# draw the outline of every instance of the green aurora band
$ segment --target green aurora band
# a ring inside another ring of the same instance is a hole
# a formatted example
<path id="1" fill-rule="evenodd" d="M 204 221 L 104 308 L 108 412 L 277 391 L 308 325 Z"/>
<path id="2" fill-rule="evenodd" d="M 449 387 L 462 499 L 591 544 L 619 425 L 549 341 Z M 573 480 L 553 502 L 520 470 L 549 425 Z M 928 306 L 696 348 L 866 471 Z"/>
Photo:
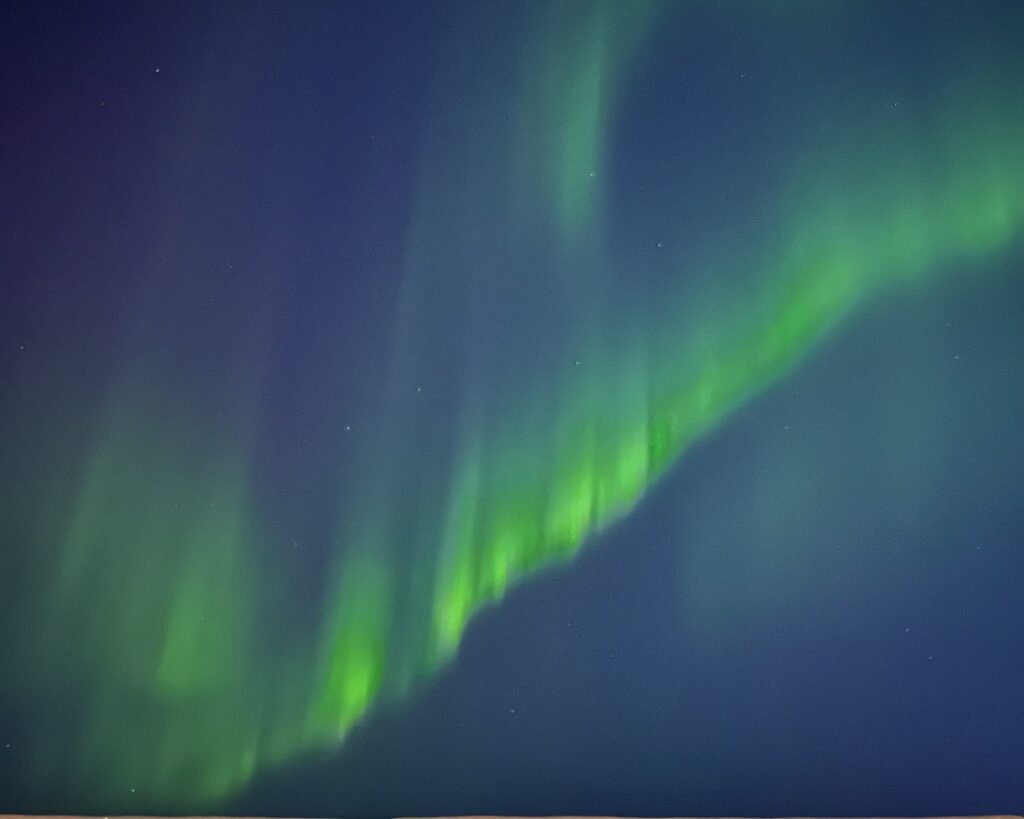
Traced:
<path id="1" fill-rule="evenodd" d="M 257 771 L 339 743 L 375 704 L 398 701 L 453 657 L 468 621 L 516 583 L 547 566 L 571 559 L 590 536 L 629 513 L 648 489 L 691 445 L 792 369 L 861 304 L 896 288 L 925 287 L 939 275 L 974 273 L 1018 243 L 1024 223 L 1024 95 L 1005 78 L 1023 76 L 989 59 L 953 67 L 901 125 L 867 102 L 844 100 L 842 127 L 827 132 L 794 123 L 786 150 L 764 160 L 778 184 L 757 200 L 773 237 L 709 258 L 707 275 L 737 282 L 725 316 L 715 315 L 693 295 L 689 258 L 678 260 L 679 281 L 647 302 L 630 295 L 629 271 L 613 260 L 608 233 L 610 146 L 615 116 L 659 29 L 687 23 L 684 12 L 635 3 L 526 6 L 490 24 L 473 15 L 451 27 L 450 59 L 431 87 L 438 100 L 461 98 L 461 106 L 438 104 L 426 127 L 391 371 L 383 388 L 386 432 L 368 436 L 361 458 L 343 466 L 357 488 L 338 505 L 336 543 L 317 624 L 298 642 L 275 623 L 289 607 L 288 570 L 271 562 L 249 488 L 260 391 L 257 365 L 212 413 L 159 386 L 160 355 L 143 357 L 124 373 L 97 425 L 93 449 L 69 467 L 78 484 L 65 511 L 24 525 L 36 542 L 57 542 L 39 573 L 41 595 L 15 599 L 27 627 L 12 649 L 25 690 L 50 692 L 56 704 L 73 688 L 84 705 L 69 733 L 57 705 L 52 725 L 39 729 L 32 779 L 42 791 L 61 782 L 86 795 L 102 790 L 104 807 L 209 808 L 242 788 Z M 725 248 L 746 226 L 730 223 L 705 241 Z M 810 6 L 784 6 L 771 15 L 817 14 Z M 470 25 L 490 47 L 468 45 Z"/>

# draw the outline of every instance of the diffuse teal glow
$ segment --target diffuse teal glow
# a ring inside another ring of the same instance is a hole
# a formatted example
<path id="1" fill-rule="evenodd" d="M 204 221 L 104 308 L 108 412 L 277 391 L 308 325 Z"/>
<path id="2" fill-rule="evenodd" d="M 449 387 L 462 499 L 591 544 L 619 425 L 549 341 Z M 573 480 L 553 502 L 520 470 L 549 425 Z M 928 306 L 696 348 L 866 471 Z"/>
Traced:
<path id="1" fill-rule="evenodd" d="M 984 72 L 950 78 L 913 127 L 894 134 L 888 121 L 860 121 L 831 141 L 810 132 L 793 156 L 779 158 L 790 184 L 775 196 L 779 243 L 750 250 L 758 284 L 735 309 L 735 322 L 708 335 L 675 325 L 673 312 L 688 299 L 687 270 L 678 270 L 679 291 L 659 294 L 660 312 L 627 314 L 607 323 L 615 277 L 604 248 L 607 142 L 613 107 L 655 14 L 644 4 L 599 3 L 570 12 L 548 10 L 523 30 L 541 32 L 494 84 L 516 93 L 496 101 L 487 84 L 468 100 L 468 122 L 432 122 L 422 159 L 424 183 L 409 252 L 409 288 L 396 333 L 395 384 L 428 357 L 440 358 L 461 411 L 440 431 L 417 417 L 407 398 L 396 398 L 388 426 L 398 442 L 367 444 L 365 493 L 341 501 L 336 553 L 317 633 L 296 646 L 255 647 L 279 597 L 273 576 L 252 566 L 264 538 L 248 502 L 248 442 L 210 423 L 198 434 L 159 405 L 132 412 L 136 398 L 126 388 L 86 464 L 53 571 L 47 603 L 53 640 L 68 667 L 81 667 L 95 694 L 65 770 L 39 769 L 39 781 L 102 782 L 115 801 L 137 797 L 205 805 L 238 789 L 261 767 L 281 763 L 311 748 L 336 744 L 378 700 L 399 696 L 451 658 L 471 617 L 522 577 L 573 556 L 589 535 L 623 516 L 686 448 L 810 354 L 819 340 L 863 301 L 892 287 L 922 285 L 946 270 L 972 271 L 1019 239 L 1024 217 L 1024 119 L 996 78 Z M 461 349 L 435 351 L 433 341 L 462 315 L 434 314 L 451 288 L 470 305 L 494 307 L 512 350 L 508 372 L 495 377 L 487 354 Z M 554 329 L 535 338 L 515 317 L 555 301 Z M 445 466 L 412 460 L 425 428 L 450 460 Z M 514 275 L 525 292 L 502 313 L 501 278 Z M 33 661 L 52 670 L 49 648 L 40 648 Z M 466 154 L 449 150 L 445 138 L 474 147 Z M 735 225 L 725 225 L 716 241 L 728 242 Z"/>

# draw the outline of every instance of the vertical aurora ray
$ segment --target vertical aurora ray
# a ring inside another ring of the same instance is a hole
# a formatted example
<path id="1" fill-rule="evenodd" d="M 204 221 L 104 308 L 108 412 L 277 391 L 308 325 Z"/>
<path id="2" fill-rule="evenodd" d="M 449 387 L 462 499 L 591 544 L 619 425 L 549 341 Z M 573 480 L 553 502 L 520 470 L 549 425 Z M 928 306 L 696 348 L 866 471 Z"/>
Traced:
<path id="1" fill-rule="evenodd" d="M 599 2 L 517 5 L 490 21 L 468 4 L 456 18 L 424 134 L 420 172 L 381 424 L 366 435 L 362 457 L 340 465 L 358 489 L 340 499 L 317 622 L 296 637 L 268 639 L 269 625 L 288 605 L 288 584 L 274 573 L 252 485 L 259 378 L 217 388 L 219 413 L 201 412 L 185 395 L 147 394 L 148 377 L 126 378 L 98 422 L 95 446 L 77 462 L 78 488 L 61 505 L 63 531 L 47 553 L 46 593 L 17 601 L 44 640 L 17 648 L 26 688 L 42 683 L 56 700 L 79 688 L 75 741 L 54 764 L 58 728 L 43 733 L 32 775 L 41 789 L 62 780 L 103 807 L 206 808 L 241 788 L 256 771 L 339 742 L 376 703 L 405 696 L 454 655 L 469 619 L 528 575 L 572 558 L 587 538 L 625 515 L 693 443 L 797 365 L 865 301 L 948 274 L 979 275 L 986 261 L 1016 246 L 1024 226 L 1024 115 L 1017 63 L 953 67 L 898 128 L 862 99 L 850 99 L 841 126 L 824 135 L 794 117 L 784 147 L 764 159 L 778 184 L 756 199 L 763 218 L 775 227 L 769 240 L 749 241 L 741 218 L 700 237 L 678 224 L 680 243 L 736 248 L 727 258 L 745 269 L 691 270 L 692 256 L 680 254 L 670 281 L 648 294 L 615 250 L 612 136 L 619 103 L 629 93 L 639 60 L 662 26 L 686 25 L 686 5 Z M 744 282 L 722 318 L 704 321 L 696 274 Z M 227 380 L 243 357 L 236 352 L 217 372 Z"/>

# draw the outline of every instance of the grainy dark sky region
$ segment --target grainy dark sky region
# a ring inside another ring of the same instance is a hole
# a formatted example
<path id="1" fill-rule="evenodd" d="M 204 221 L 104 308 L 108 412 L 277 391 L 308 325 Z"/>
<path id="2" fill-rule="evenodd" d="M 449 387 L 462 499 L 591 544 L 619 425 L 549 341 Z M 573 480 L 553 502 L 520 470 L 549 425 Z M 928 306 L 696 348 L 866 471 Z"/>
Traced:
<path id="1" fill-rule="evenodd" d="M 0 812 L 165 813 L 375 817 L 464 813 L 667 815 L 941 815 L 1024 812 L 1024 8 L 1018 2 L 922 0 L 559 0 L 450 2 L 5 4 L 0 11 L 0 743 Z"/>

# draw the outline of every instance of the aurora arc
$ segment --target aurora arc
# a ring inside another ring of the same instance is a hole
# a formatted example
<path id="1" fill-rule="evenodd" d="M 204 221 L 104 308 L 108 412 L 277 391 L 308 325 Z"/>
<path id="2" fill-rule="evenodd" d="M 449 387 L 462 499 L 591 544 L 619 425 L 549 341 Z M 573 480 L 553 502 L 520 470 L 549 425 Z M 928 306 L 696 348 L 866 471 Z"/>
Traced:
<path id="1" fill-rule="evenodd" d="M 781 182 L 756 200 L 776 227 L 772 238 L 708 259 L 707 264 L 742 264 L 744 272 L 720 271 L 728 281 L 743 280 L 726 316 L 704 320 L 686 257 L 677 262 L 678 280 L 649 299 L 631 297 L 629 270 L 613 259 L 608 235 L 610 135 L 643 51 L 667 22 L 685 26 L 684 8 L 599 2 L 574 6 L 529 6 L 488 23 L 471 11 L 451 30 L 450 56 L 431 93 L 464 104 L 436 107 L 426 125 L 403 289 L 395 323 L 393 366 L 380 390 L 386 411 L 379 431 L 366 435 L 362 457 L 344 466 L 356 488 L 339 502 L 335 542 L 317 622 L 299 642 L 274 633 L 275 612 L 288 607 L 288 586 L 267 563 L 249 482 L 260 387 L 257 366 L 224 391 L 217 412 L 204 412 L 155 377 L 174 355 L 169 338 L 126 367 L 96 425 L 95 445 L 76 467 L 80 482 L 63 516 L 41 599 L 18 602 L 47 639 L 16 645 L 22 685 L 55 689 L 72 669 L 88 700 L 70 748 L 55 765 L 50 747 L 60 732 L 40 730 L 35 782 L 70 781 L 84 793 L 103 788 L 104 804 L 210 806 L 240 789 L 257 770 L 284 763 L 310 749 L 335 746 L 376 703 L 401 699 L 452 657 L 469 620 L 515 584 L 552 563 L 570 560 L 590 536 L 629 513 L 652 484 L 695 442 L 800 363 L 861 304 L 899 288 L 926 287 L 940 275 L 975 274 L 1018 242 L 1024 222 L 1024 120 L 1019 93 L 995 58 L 957 67 L 900 125 L 865 101 L 851 100 L 842 126 L 823 135 L 795 116 L 785 151 L 765 159 Z M 726 246 L 745 226 L 731 223 L 705 241 Z M 34 537 L 55 536 L 41 523 Z"/>

